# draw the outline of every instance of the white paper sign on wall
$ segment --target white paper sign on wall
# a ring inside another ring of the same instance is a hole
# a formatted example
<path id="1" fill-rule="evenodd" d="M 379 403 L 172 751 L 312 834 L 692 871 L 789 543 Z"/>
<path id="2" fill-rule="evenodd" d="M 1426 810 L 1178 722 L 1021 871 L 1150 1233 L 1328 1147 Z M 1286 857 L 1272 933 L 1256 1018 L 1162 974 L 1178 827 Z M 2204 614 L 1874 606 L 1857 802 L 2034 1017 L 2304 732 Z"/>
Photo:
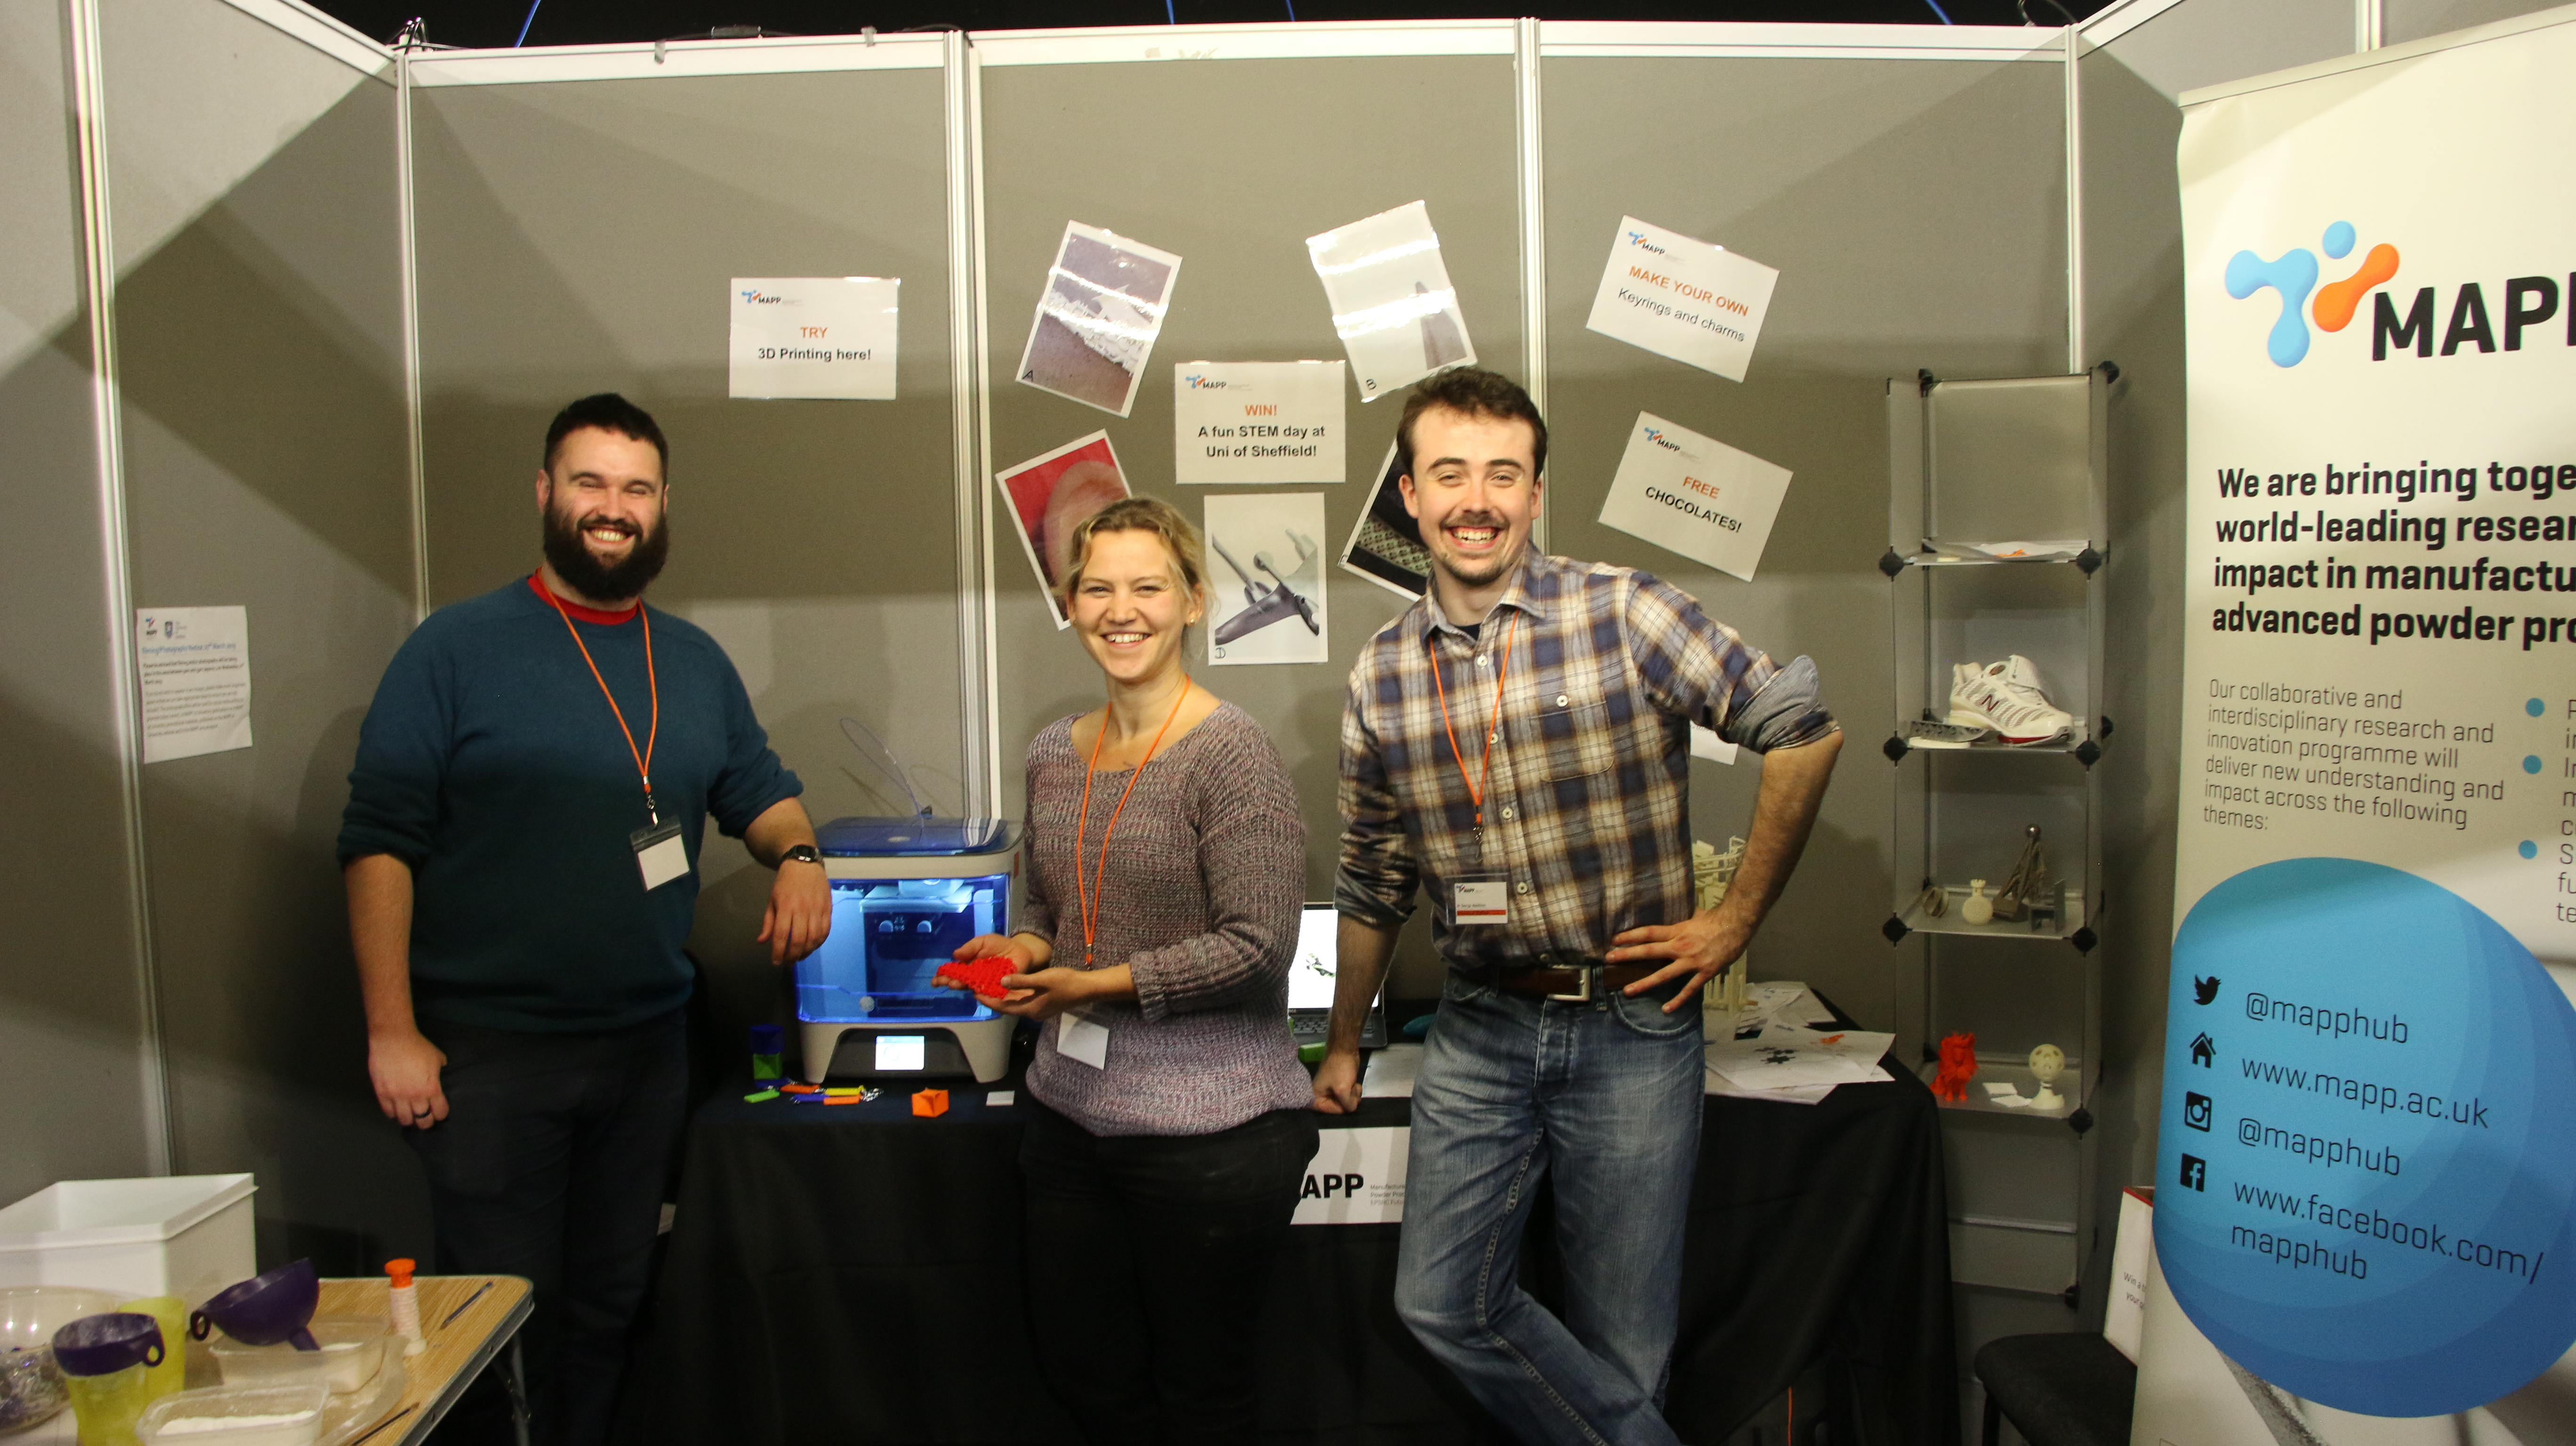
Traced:
<path id="1" fill-rule="evenodd" d="M 829 277 L 825 278 L 733 278 L 730 285 L 729 397 L 752 399 L 838 399 L 895 400 L 897 393 L 898 278 Z"/>
<path id="2" fill-rule="evenodd" d="M 1730 251 L 1630 217 L 1621 218 L 1587 324 L 1588 329 L 1736 381 L 1742 381 L 1756 345 L 1779 273 L 1776 269 Z"/>
<path id="3" fill-rule="evenodd" d="M 1359 1127 L 1321 1130 L 1318 1151 L 1308 1166 L 1291 1225 L 1311 1225 L 1398 1222 L 1402 1221 L 1409 1147 L 1409 1127 Z"/>
<path id="4" fill-rule="evenodd" d="M 1598 518 L 1602 523 L 1743 579 L 1752 579 L 1792 474 L 1787 470 L 1654 415 L 1640 412 Z"/>
<path id="5" fill-rule="evenodd" d="M 1175 480 L 1182 484 L 1338 483 L 1344 480 L 1345 363 L 1339 360 L 1268 363 L 1187 362 L 1174 366 Z"/>
<path id="6" fill-rule="evenodd" d="M 252 746 L 246 611 L 241 605 L 140 610 L 136 616 L 136 642 L 143 730 L 143 761 L 149 764 Z"/>

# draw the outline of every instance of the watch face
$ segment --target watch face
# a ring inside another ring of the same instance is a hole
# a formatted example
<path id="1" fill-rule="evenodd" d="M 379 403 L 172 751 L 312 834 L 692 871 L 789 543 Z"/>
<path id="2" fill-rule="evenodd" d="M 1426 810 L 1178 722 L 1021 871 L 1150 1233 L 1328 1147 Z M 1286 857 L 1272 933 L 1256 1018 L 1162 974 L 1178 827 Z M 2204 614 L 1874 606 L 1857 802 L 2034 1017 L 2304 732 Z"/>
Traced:
<path id="1" fill-rule="evenodd" d="M 818 851 L 813 846 L 800 844 L 790 847 L 782 856 L 782 862 L 791 860 L 808 863 L 821 863 Z"/>

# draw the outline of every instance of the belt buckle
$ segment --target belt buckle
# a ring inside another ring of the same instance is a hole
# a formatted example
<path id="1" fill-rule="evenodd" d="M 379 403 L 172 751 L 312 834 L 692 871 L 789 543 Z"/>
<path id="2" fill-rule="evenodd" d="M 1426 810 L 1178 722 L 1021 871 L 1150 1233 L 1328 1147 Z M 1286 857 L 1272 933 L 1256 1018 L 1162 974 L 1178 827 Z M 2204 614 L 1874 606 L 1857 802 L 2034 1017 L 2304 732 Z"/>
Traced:
<path id="1" fill-rule="evenodd" d="M 1544 1000 L 1550 1002 L 1592 1002 L 1595 997 L 1595 982 L 1601 966 L 1587 964 L 1574 966 L 1582 982 L 1580 992 L 1570 993 L 1551 993 L 1543 996 Z"/>

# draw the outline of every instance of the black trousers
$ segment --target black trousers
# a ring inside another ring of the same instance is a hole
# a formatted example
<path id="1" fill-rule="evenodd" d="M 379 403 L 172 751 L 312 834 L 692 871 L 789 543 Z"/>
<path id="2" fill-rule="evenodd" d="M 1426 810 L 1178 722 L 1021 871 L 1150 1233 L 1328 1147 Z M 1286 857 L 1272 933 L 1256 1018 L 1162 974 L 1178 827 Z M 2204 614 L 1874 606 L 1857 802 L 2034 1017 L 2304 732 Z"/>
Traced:
<path id="1" fill-rule="evenodd" d="M 633 1027 L 600 1033 L 524 1033 L 429 1023 L 422 1028 L 448 1057 L 441 1081 L 451 1115 L 429 1130 L 405 1132 L 428 1171 L 439 1269 L 446 1274 L 519 1274 L 534 1282 L 533 1312 L 523 1334 L 535 1440 L 553 1446 L 593 1446 L 606 1441 L 630 1326 L 646 1289 L 664 1189 L 687 1116 L 688 1068 L 684 1014 L 676 1011 Z"/>
<path id="2" fill-rule="evenodd" d="M 1042 1377 L 1088 1439 L 1097 1446 L 1246 1446 L 1255 1440 L 1255 1346 L 1261 1299 L 1319 1139 L 1316 1117 L 1305 1109 L 1272 1112 L 1227 1130 L 1199 1136 L 1097 1136 L 1031 1099 L 1021 1161 L 1025 1181 L 1028 1288 Z"/>

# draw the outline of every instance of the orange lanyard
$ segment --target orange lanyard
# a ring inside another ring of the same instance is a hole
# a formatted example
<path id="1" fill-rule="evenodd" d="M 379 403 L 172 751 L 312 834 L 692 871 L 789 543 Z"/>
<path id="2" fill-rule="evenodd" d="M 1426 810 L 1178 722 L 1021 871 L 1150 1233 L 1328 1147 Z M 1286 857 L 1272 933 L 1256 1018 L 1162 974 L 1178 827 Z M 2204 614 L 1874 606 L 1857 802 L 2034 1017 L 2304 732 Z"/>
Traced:
<path id="1" fill-rule="evenodd" d="M 1503 699 L 1503 686 L 1513 637 L 1516 633 L 1519 615 L 1516 611 L 1507 629 L 1495 675 L 1496 695 L 1484 751 L 1481 776 L 1470 776 L 1465 767 L 1462 753 L 1457 744 L 1446 698 L 1442 670 L 1435 650 L 1434 674 L 1444 726 L 1463 780 L 1467 786 L 1476 809 L 1476 827 L 1481 831 L 1483 824 L 1483 804 Z"/>
<path id="2" fill-rule="evenodd" d="M 605 682 L 563 603 L 549 588 L 540 588 L 565 623 L 615 716 L 639 770 L 650 824 L 658 827 L 659 823 L 649 772 L 651 756 L 658 737 L 658 681 L 654 667 L 648 614 L 639 600 L 637 610 L 642 620 L 652 710 L 647 740 L 642 750 L 637 750 L 631 731 L 616 700 Z"/>
<path id="3" fill-rule="evenodd" d="M 1074 857 L 1078 902 L 1085 943 L 1085 968 L 1092 967 L 1096 932 L 1096 913 L 1105 878 L 1107 846 L 1130 794 L 1159 749 L 1160 743 L 1189 695 L 1192 686 L 1185 673 L 1183 689 L 1154 738 L 1144 759 L 1138 764 L 1111 815 L 1102 841 L 1096 877 L 1086 893 L 1082 857 L 1091 789 L 1091 777 L 1106 739 L 1109 712 L 1104 706 L 1102 723 L 1086 771 L 1074 845 Z"/>

